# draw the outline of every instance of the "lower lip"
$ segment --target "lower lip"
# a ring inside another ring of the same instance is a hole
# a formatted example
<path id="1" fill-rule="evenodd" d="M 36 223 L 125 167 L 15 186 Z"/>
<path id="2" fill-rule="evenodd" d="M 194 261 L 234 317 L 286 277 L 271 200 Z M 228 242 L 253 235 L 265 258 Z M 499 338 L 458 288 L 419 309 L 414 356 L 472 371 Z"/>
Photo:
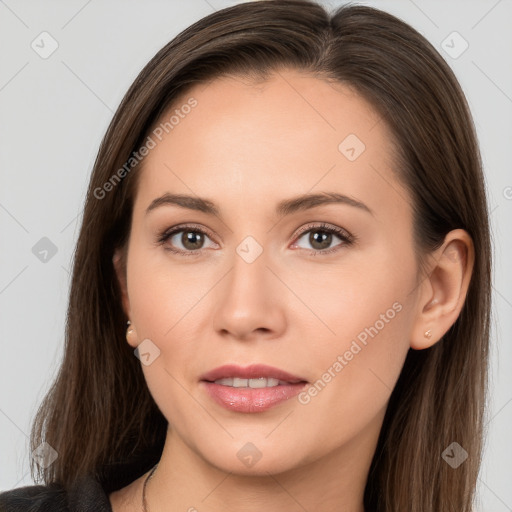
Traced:
<path id="1" fill-rule="evenodd" d="M 301 392 L 307 384 L 307 382 L 263 388 L 238 388 L 217 384 L 213 382 L 201 381 L 205 387 L 208 394 L 220 405 L 232 411 L 248 413 L 263 412 L 278 404 L 295 396 Z"/>

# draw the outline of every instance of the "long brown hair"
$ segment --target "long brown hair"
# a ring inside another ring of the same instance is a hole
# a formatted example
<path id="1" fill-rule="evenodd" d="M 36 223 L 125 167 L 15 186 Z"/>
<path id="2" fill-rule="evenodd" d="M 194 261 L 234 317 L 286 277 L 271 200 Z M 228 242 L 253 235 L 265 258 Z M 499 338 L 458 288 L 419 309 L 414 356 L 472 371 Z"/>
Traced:
<path id="1" fill-rule="evenodd" d="M 490 311 L 491 255 L 487 203 L 476 135 L 468 105 L 453 72 L 429 42 L 409 25 L 389 14 L 368 6 L 342 5 L 331 14 L 318 4 L 299 0 L 268 0 L 240 4 L 213 13 L 184 30 L 155 55 L 132 84 L 115 114 L 100 147 L 90 181 L 74 261 L 67 318 L 64 356 L 60 370 L 36 415 L 31 434 L 32 451 L 44 440 L 58 452 L 57 460 L 44 470 L 32 461 L 33 480 L 68 485 L 86 474 L 95 474 L 109 492 L 134 480 L 160 460 L 168 424 L 150 395 L 139 363 L 125 339 L 126 321 L 112 259 L 115 248 L 125 246 L 130 229 L 133 200 L 140 168 L 132 157 L 144 143 L 153 126 L 187 88 L 229 74 L 264 78 L 281 67 L 297 69 L 351 86 L 370 102 L 390 129 L 397 147 L 397 176 L 406 186 L 412 198 L 417 259 L 441 245 L 450 229 L 464 228 L 474 241 L 475 261 L 467 297 L 460 315 L 443 339 L 427 350 L 410 350 L 389 403 L 365 489 L 365 506 L 368 511 L 467 512 L 471 510 L 482 453 L 484 408 L 486 401 Z M 455 441 L 470 455 L 456 470 L 442 459 L 442 452 Z"/>

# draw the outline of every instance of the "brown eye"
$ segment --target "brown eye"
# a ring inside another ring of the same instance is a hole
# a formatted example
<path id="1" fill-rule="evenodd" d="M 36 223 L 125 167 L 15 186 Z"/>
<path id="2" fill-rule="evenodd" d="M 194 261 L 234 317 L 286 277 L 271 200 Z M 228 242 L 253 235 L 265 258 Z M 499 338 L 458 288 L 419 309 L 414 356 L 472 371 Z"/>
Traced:
<path id="1" fill-rule="evenodd" d="M 324 250 L 330 247 L 332 242 L 333 234 L 325 231 L 317 230 L 313 230 L 309 232 L 309 236 L 308 241 L 315 250 Z"/>
<path id="2" fill-rule="evenodd" d="M 165 246 L 165 249 L 179 254 L 188 255 L 194 255 L 205 248 L 205 244 L 206 240 L 211 240 L 207 233 L 198 227 L 177 226 L 161 234 L 158 238 L 158 243 Z M 215 245 L 212 241 L 212 245 Z"/>
<path id="3" fill-rule="evenodd" d="M 338 250 L 343 246 L 347 246 L 353 243 L 354 237 L 344 230 L 338 227 L 321 224 L 323 225 L 310 227 L 307 229 L 303 230 L 294 245 L 303 248 L 308 249 L 308 247 L 301 246 L 298 241 L 306 237 L 307 242 L 315 255 L 318 254 L 326 254 L 334 252 Z M 340 242 L 332 248 L 331 246 L 337 237 Z"/>
<path id="4" fill-rule="evenodd" d="M 200 233 L 196 231 L 191 231 L 185 230 L 187 231 L 182 231 L 182 234 L 180 238 L 180 241 L 184 247 L 188 250 L 194 250 L 201 249 L 204 242 L 204 234 Z"/>

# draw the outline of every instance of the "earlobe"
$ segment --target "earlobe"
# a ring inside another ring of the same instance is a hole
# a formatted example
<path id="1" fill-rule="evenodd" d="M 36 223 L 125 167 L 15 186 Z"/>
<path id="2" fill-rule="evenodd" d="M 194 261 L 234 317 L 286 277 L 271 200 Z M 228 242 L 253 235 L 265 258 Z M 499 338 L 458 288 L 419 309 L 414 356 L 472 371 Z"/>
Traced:
<path id="1" fill-rule="evenodd" d="M 138 346 L 138 341 L 136 332 L 134 327 L 132 326 L 130 321 L 128 321 L 128 324 L 126 334 L 126 338 L 129 344 L 130 345 L 135 348 Z"/>
<path id="2" fill-rule="evenodd" d="M 432 261 L 429 274 L 420 287 L 417 315 L 411 335 L 411 348 L 418 350 L 428 348 L 438 342 L 456 321 L 464 304 L 472 273 L 474 261 L 474 250 L 471 238 L 465 230 L 456 229 L 446 235 L 443 245 L 431 255 Z"/>

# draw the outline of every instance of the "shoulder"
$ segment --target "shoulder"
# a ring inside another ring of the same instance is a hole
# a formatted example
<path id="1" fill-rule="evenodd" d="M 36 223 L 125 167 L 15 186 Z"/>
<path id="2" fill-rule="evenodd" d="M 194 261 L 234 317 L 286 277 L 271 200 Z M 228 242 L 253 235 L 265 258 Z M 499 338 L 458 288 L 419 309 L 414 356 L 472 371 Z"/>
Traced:
<path id="1" fill-rule="evenodd" d="M 112 512 L 109 499 L 99 482 L 91 476 L 86 476 L 75 483 L 70 489 L 66 489 L 61 485 L 55 483 L 48 485 L 34 485 L 17 488 L 0 493 L 0 512 Z"/>
<path id="2" fill-rule="evenodd" d="M 48 510 L 61 511 L 68 511 L 66 493 L 62 486 L 55 484 L 48 485 L 50 486 L 38 485 L 27 486 L 5 491 L 0 493 L 0 512 L 32 512 Z"/>

